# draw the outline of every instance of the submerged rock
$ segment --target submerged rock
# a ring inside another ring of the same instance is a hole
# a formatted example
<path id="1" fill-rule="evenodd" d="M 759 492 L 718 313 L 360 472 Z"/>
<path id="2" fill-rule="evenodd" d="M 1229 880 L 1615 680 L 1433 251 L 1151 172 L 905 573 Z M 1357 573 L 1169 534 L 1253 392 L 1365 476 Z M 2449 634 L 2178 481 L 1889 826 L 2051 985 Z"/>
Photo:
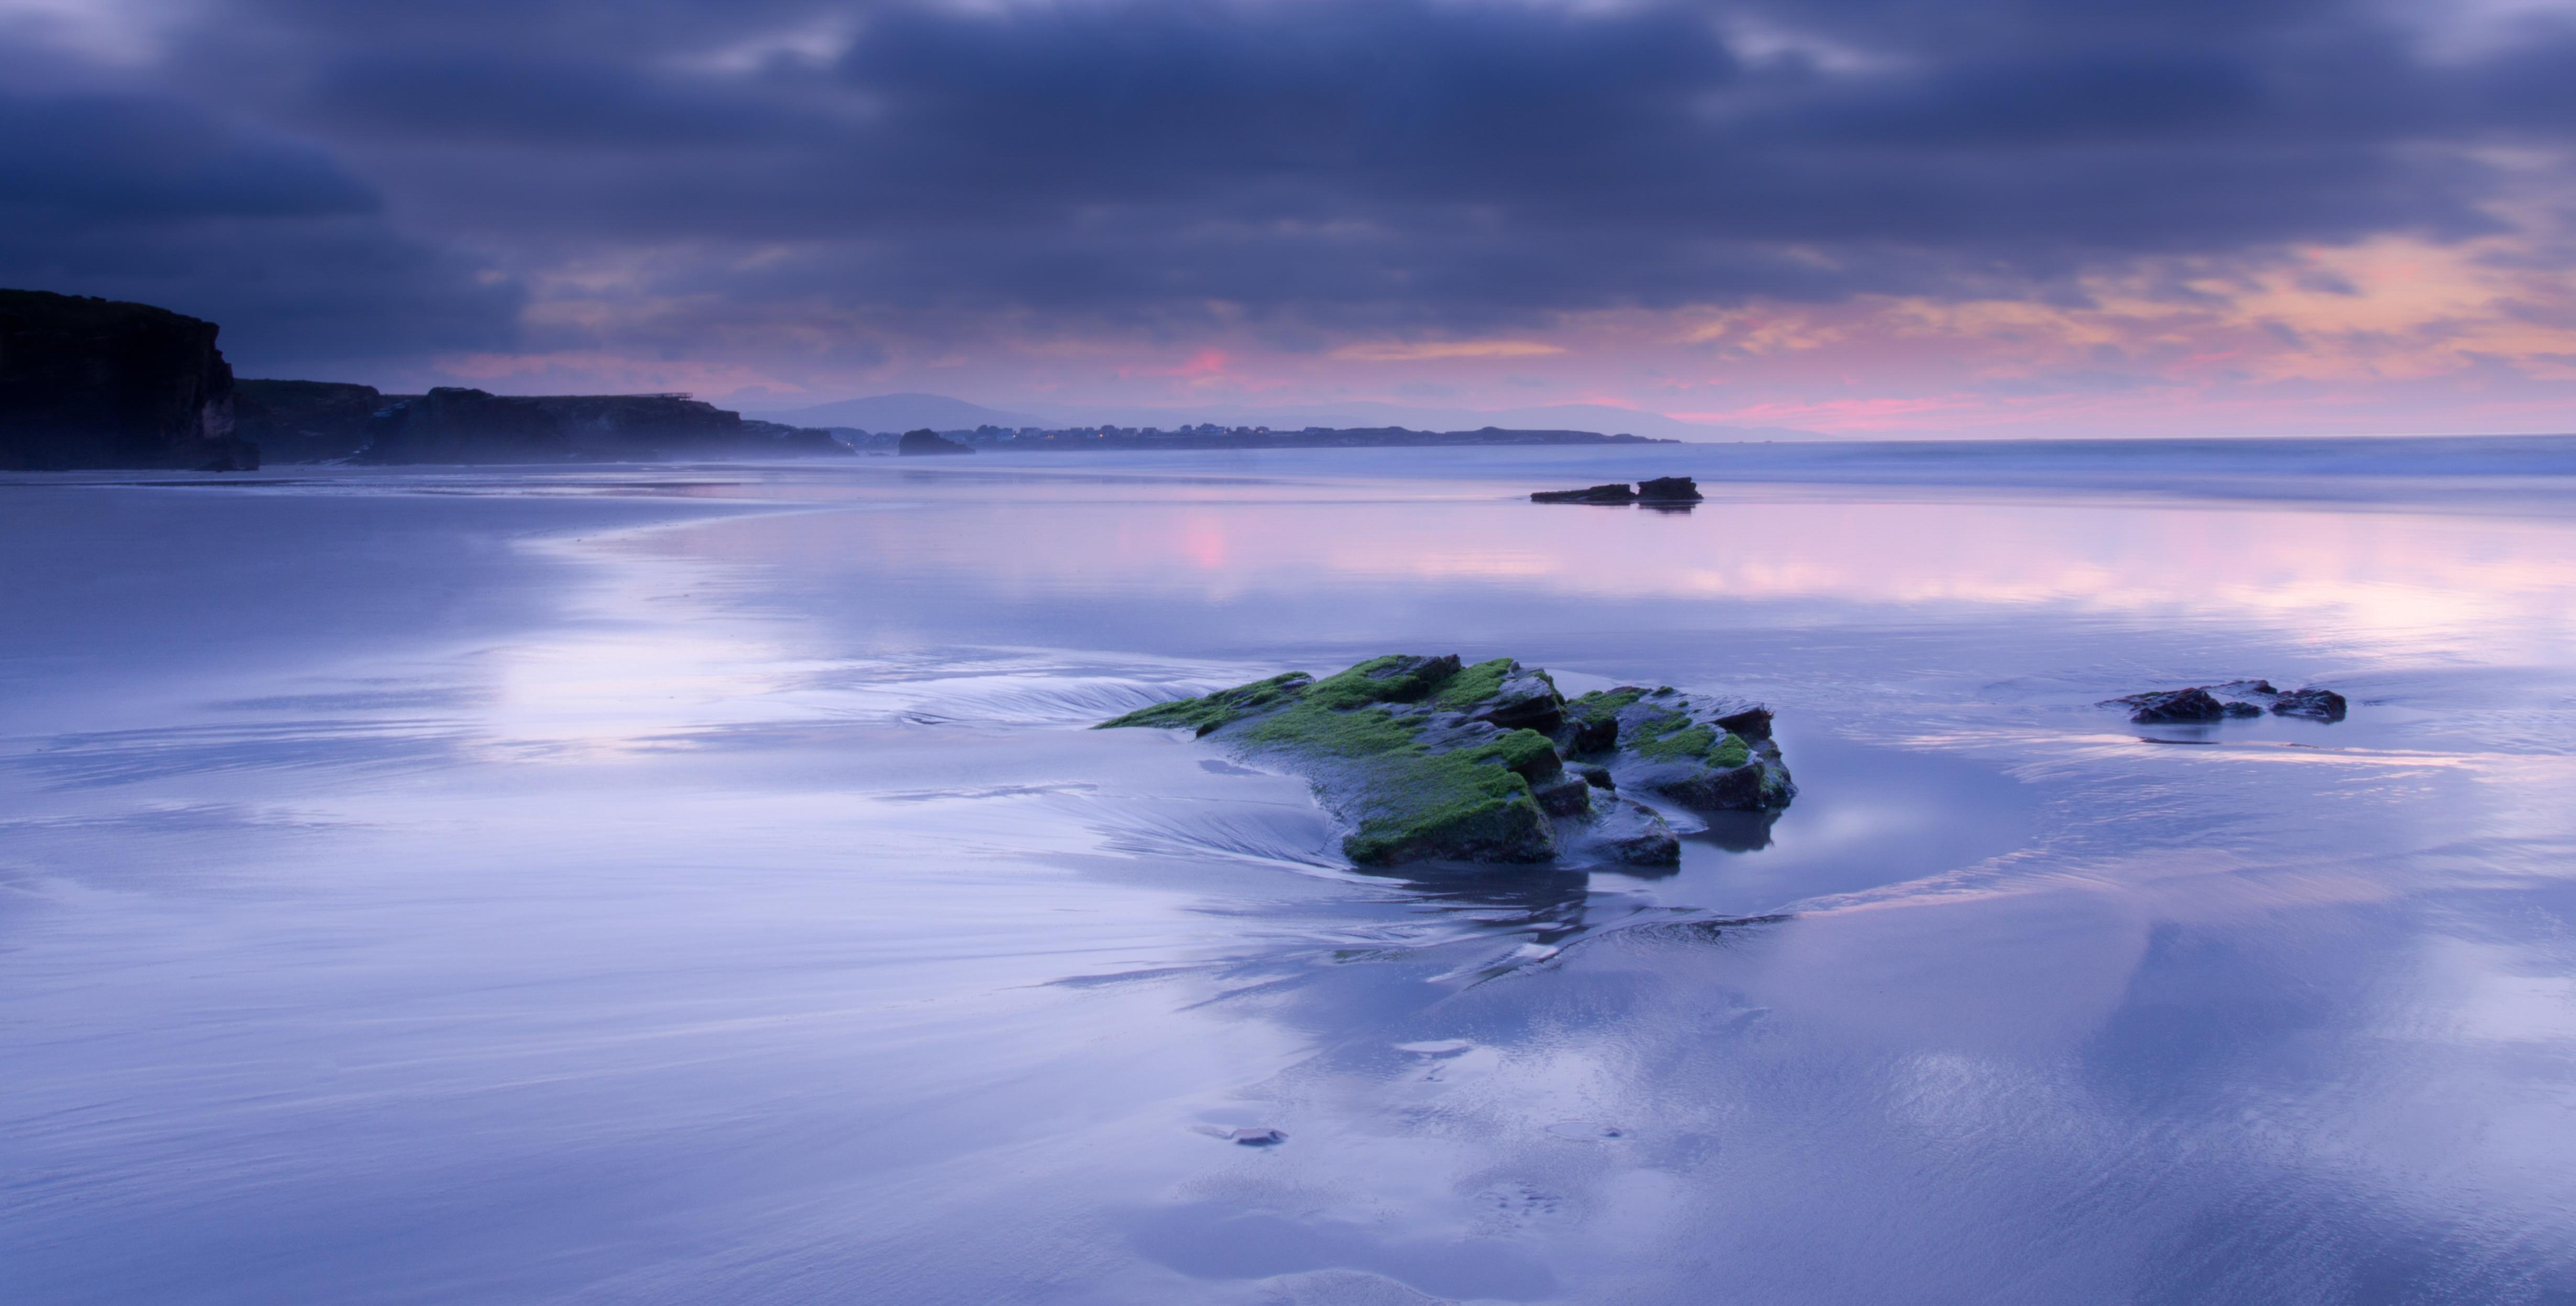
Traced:
<path id="1" fill-rule="evenodd" d="M 1581 775 L 1563 771 L 1532 788 L 1533 795 L 1543 811 L 1552 816 L 1569 817 L 1590 814 L 1593 806 L 1592 791 L 1594 787 Z"/>
<path id="2" fill-rule="evenodd" d="M 2275 714 L 2327 721 L 2340 721 L 2346 716 L 2348 708 L 2347 700 L 2337 692 L 2317 687 L 2305 687 L 2278 695 L 2270 710 Z"/>
<path id="3" fill-rule="evenodd" d="M 1614 799 L 1605 801 L 1599 816 L 1587 832 L 1594 844 L 1611 860 L 1639 866 L 1671 866 L 1679 863 L 1679 839 L 1668 823 L 1652 810 L 1632 800 Z"/>
<path id="4" fill-rule="evenodd" d="M 2312 686 L 2283 693 L 2265 679 L 2231 681 L 2218 685 L 2136 694 L 2104 701 L 2098 706 L 2131 708 L 2131 722 L 2143 724 L 2191 723 L 2263 716 L 2265 705 L 2247 699 L 2269 700 L 2272 714 L 2340 722 L 2347 712 L 2347 701 L 2336 692 Z"/>
<path id="5" fill-rule="evenodd" d="M 1578 490 L 1532 492 L 1530 497 L 1533 502 L 1625 505 L 1635 502 L 1638 497 L 1636 490 L 1627 483 L 1614 483 L 1594 486 Z"/>
<path id="6" fill-rule="evenodd" d="M 1502 658 L 1465 666 L 1458 658 L 1389 655 L 1320 680 L 1294 672 L 1196 698 L 1157 704 L 1101 724 L 1190 729 L 1200 736 L 1221 735 L 1242 752 L 1276 758 L 1307 774 L 1325 804 L 1353 826 L 1342 848 L 1356 863 L 1384 866 L 1432 860 L 1535 865 L 1571 855 L 1646 866 L 1677 862 L 1679 841 L 1662 814 L 1626 794 L 1645 793 L 1697 812 L 1772 811 L 1788 806 L 1796 791 L 1770 733 L 1771 714 L 1761 707 L 1663 688 L 1627 687 L 1565 699 L 1545 672 Z"/>
<path id="7" fill-rule="evenodd" d="M 1625 483 L 1602 484 L 1576 490 L 1534 492 L 1529 496 L 1533 502 L 1615 505 L 1635 504 L 1651 507 L 1684 507 L 1701 501 L 1703 496 L 1692 477 L 1665 477 L 1648 479 L 1632 485 Z"/>
<path id="8" fill-rule="evenodd" d="M 2106 701 L 2105 706 L 2124 706 L 2132 709 L 2131 720 L 2136 723 L 2151 724 L 2202 722 L 2220 720 L 2226 713 L 2224 704 L 2204 688 L 2194 687 L 2180 690 L 2142 693 Z"/>

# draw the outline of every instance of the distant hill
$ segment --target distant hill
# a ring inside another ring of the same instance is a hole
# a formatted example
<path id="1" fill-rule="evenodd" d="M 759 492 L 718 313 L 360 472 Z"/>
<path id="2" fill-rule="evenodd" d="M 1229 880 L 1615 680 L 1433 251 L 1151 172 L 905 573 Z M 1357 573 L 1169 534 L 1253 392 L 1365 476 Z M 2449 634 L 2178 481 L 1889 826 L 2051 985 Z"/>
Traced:
<path id="1" fill-rule="evenodd" d="M 1685 421 L 1650 412 L 1596 404 L 1566 404 L 1495 410 L 1405 405 L 1371 401 L 1280 406 L 1191 409 L 1122 408 L 1094 411 L 1082 420 L 1132 426 L 1180 426 L 1204 422 L 1266 425 L 1274 429 L 1405 427 L 1430 430 L 1466 430 L 1490 426 L 1508 429 L 1578 430 L 1697 442 L 1822 440 L 1832 437 L 1796 428 L 1717 425 Z"/>
<path id="2" fill-rule="evenodd" d="M 795 409 L 763 411 L 761 417 L 802 427 L 843 427 L 874 431 L 904 431 L 923 427 L 942 431 L 968 429 L 984 425 L 1016 427 L 1051 424 L 1034 414 L 990 408 L 941 395 L 922 393 L 898 393 L 839 401 Z"/>
<path id="3" fill-rule="evenodd" d="M 970 430 L 983 424 L 1010 428 L 1109 425 L 1171 429 L 1211 422 L 1221 426 L 1262 425 L 1279 431 L 1309 428 L 1362 429 L 1401 427 L 1430 431 L 1472 430 L 1490 426 L 1518 430 L 1574 430 L 1701 442 L 1822 440 L 1832 437 L 1796 428 L 1703 424 L 1610 405 L 1568 404 L 1493 410 L 1406 405 L 1371 401 L 1277 406 L 1236 405 L 1177 408 L 1118 406 L 1063 407 L 1050 405 L 1037 412 L 995 409 L 940 395 L 904 392 L 760 414 L 770 419 L 805 426 L 841 427 L 883 432 L 925 427 L 942 431 Z"/>

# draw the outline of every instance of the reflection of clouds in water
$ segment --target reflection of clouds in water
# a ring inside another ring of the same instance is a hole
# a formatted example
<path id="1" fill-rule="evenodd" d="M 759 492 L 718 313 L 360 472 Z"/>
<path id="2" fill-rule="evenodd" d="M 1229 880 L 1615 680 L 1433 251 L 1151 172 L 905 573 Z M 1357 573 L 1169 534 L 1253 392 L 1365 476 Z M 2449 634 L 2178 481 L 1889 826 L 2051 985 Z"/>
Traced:
<path id="1" fill-rule="evenodd" d="M 1561 599 L 1786 602 L 1799 620 L 1957 617 L 1959 608 L 2052 608 L 2106 615 L 2166 614 L 2188 622 L 2281 623 L 2392 656 L 2437 649 L 2488 659 L 2553 657 L 2576 632 L 2576 531 L 2549 517 L 2482 517 L 2270 505 L 2202 506 L 2036 497 L 1948 503 L 1897 496 L 1865 504 L 1761 501 L 1727 488 L 1695 517 L 1577 513 L 1508 502 L 1280 503 L 1275 487 L 1254 486 L 1224 508 L 1185 506 L 1150 496 L 1121 503 L 1042 498 L 1015 506 L 1008 533 L 952 527 L 950 511 L 849 514 L 819 529 L 845 543 L 829 553 L 813 549 L 813 523 L 753 518 L 673 532 L 640 546 L 817 570 L 922 569 L 994 601 L 1089 590 L 1211 604 L 1348 584 L 1487 586 Z"/>
<path id="2" fill-rule="evenodd" d="M 2470 659 L 2566 665 L 2558 523 L 2249 508 L 1717 501 L 1688 519 L 1568 515 L 1419 489 L 941 476 L 886 490 L 859 477 L 779 483 L 805 512 L 529 544 L 579 572 L 554 618 L 391 662 L 184 682 L 206 710 L 131 732 L 56 725 L 54 762 L 98 782 L 18 795 L 2 856 L 71 889 L 10 900 L 8 1051 L 38 1197 L 0 1246 L 49 1280 L 144 1300 L 223 1261 L 258 1290 L 270 1265 L 372 1287 L 384 1236 L 410 1248 L 401 1268 L 543 1297 L 569 1283 L 723 1301 L 816 1284 L 951 1284 L 962 1301 L 1046 1291 L 1133 1302 L 1438 1292 L 1640 1301 L 2125 1300 L 2145 1281 L 2210 1284 L 2217 1299 L 2323 1301 L 2368 1296 L 2336 1268 L 2363 1264 L 2426 1299 L 2503 1300 L 2565 1258 L 2566 1111 L 2569 748 L 2546 679 L 2429 657 L 2383 673 L 2344 726 L 2248 723 L 2191 748 L 2153 746 L 2091 707 L 2146 633 L 2230 628 L 2209 662 L 2325 644 L 2331 661 L 2450 652 L 2458 633 L 2402 629 L 2483 614 Z M 1301 665 L 1318 611 L 1365 630 L 1413 610 L 1440 636 L 1472 610 L 1513 640 L 1591 639 L 1588 663 L 1728 681 L 1742 648 L 1719 623 L 1666 620 L 1689 607 L 1772 628 L 1801 703 L 1784 735 L 1806 795 L 1749 854 L 1696 840 L 1677 875 L 1372 876 L 1341 865 L 1305 786 L 1180 737 L 1078 728 L 1147 700 Z M 1963 659 L 1938 663 L 1878 631 L 1811 636 L 1816 623 L 1902 619 L 1950 631 Z M 170 1236 L 99 1256 L 99 1200 Z M 471 1192 L 473 1218 L 421 1219 L 420 1191 Z M 1239 1148 L 1195 1126 L 1282 1129 L 1280 1146 Z M 257 876 L 260 893 L 156 894 Z"/>

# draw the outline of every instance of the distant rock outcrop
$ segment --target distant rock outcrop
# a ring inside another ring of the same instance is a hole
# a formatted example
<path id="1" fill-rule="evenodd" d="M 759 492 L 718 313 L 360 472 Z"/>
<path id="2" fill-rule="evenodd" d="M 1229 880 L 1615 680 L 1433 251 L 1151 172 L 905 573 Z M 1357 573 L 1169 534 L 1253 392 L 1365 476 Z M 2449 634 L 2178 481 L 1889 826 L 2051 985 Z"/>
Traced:
<path id="1" fill-rule="evenodd" d="M 369 443 L 368 422 L 374 412 L 417 396 L 387 396 L 368 385 L 315 381 L 242 379 L 235 383 L 236 434 L 258 445 L 264 460 L 272 464 L 313 463 L 353 457 Z"/>
<path id="2" fill-rule="evenodd" d="M 1636 490 L 1628 483 L 1609 483 L 1577 490 L 1532 492 L 1529 499 L 1538 503 L 1567 503 L 1613 505 L 1625 505 L 1635 503 L 1638 497 Z"/>
<path id="3" fill-rule="evenodd" d="M 1529 496 L 1533 502 L 1614 505 L 1634 504 L 1657 508 L 1688 508 L 1704 498 L 1692 477 L 1665 477 L 1648 479 L 1633 485 L 1625 483 L 1609 483 L 1576 490 L 1534 492 Z"/>
<path id="4" fill-rule="evenodd" d="M 2349 710 L 2346 698 L 2334 691 L 2313 686 L 2282 692 L 2266 679 L 2232 681 L 2217 685 L 2140 693 L 2104 701 L 2097 706 L 2129 708 L 2133 724 L 2206 723 L 2225 719 L 2260 717 L 2266 710 L 2262 701 L 2268 701 L 2271 714 L 2330 722 L 2343 720 Z"/>
<path id="5" fill-rule="evenodd" d="M 583 396 L 498 396 L 476 389 L 441 386 L 422 396 L 392 404 L 368 419 L 369 444 L 359 461 L 392 464 L 654 461 L 682 458 L 845 456 L 852 451 L 825 431 L 741 419 L 739 415 L 678 394 Z"/>
<path id="6" fill-rule="evenodd" d="M 2112 700 L 2107 704 L 2131 708 L 2131 721 L 2143 724 L 2159 724 L 2216 721 L 2226 716 L 2226 705 L 2203 688 L 2193 687 L 2180 690 L 2148 692 Z"/>
<path id="7" fill-rule="evenodd" d="M 897 454 L 906 456 L 970 454 L 975 451 L 968 445 L 950 440 L 935 431 L 925 428 L 907 432 L 902 435 L 896 449 Z"/>
<path id="8" fill-rule="evenodd" d="M 2337 692 L 2317 687 L 2305 687 L 2278 695 L 2270 710 L 2277 715 L 2299 717 L 2329 722 L 2344 720 L 2348 710 L 2347 699 Z"/>
<path id="9" fill-rule="evenodd" d="M 146 305 L 36 291 L 0 290 L 0 467 L 16 469 L 133 468 L 251 469 L 260 463 L 257 448 L 234 435 L 234 376 L 216 345 L 216 325 Z"/>

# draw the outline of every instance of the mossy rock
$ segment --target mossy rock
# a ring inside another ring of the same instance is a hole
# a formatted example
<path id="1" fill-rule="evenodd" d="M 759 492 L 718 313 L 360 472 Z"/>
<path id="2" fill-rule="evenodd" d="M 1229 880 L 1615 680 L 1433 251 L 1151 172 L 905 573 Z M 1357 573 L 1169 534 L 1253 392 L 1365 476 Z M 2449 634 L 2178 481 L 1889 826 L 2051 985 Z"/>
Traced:
<path id="1" fill-rule="evenodd" d="M 1671 864 L 1679 848 L 1661 813 L 1622 793 L 1633 788 L 1699 811 L 1778 809 L 1796 794 L 1770 735 L 1768 710 L 1674 690 L 1626 687 L 1565 700 L 1546 673 L 1502 657 L 1469 665 L 1454 656 L 1387 655 L 1321 679 L 1293 672 L 1195 698 L 1154 705 L 1101 724 L 1185 729 L 1222 737 L 1241 753 L 1275 759 L 1307 775 L 1323 802 L 1351 826 L 1342 850 L 1363 866 L 1429 861 L 1518 864 L 1548 863 L 1570 854 L 1633 864 Z M 1590 757 L 1581 778 L 1567 775 L 1562 758 L 1577 751 Z"/>
<path id="2" fill-rule="evenodd" d="M 1102 728 L 1137 726 L 1193 729 L 1201 737 L 1229 723 L 1293 702 L 1312 682 L 1312 677 L 1303 672 L 1293 672 L 1197 698 L 1164 702 L 1102 723 Z"/>

